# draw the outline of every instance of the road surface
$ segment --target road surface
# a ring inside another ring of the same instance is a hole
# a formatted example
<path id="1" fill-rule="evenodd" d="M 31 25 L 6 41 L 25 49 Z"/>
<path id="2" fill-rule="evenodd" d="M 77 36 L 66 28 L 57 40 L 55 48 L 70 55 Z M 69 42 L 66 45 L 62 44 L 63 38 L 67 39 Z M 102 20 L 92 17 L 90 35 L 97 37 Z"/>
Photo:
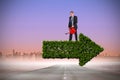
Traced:
<path id="1" fill-rule="evenodd" d="M 40 69 L 32 70 L 33 71 L 28 71 L 14 72 L 16 71 L 11 72 L 7 72 L 7 74 L 2 74 L 1 72 L 0 76 L 0 80 L 120 80 L 120 73 L 115 72 L 111 72 L 96 70 L 90 69 L 83 67 L 78 66 L 80 65 L 71 64 L 68 64 L 64 65 L 55 65 L 48 67 Z"/>

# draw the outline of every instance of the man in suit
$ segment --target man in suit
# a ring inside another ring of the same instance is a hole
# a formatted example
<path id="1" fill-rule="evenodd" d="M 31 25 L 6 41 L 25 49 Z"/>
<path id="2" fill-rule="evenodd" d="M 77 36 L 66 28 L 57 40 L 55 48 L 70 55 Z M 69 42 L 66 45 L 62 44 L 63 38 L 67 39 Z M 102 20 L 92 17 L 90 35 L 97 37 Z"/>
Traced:
<path id="1" fill-rule="evenodd" d="M 77 24 L 78 20 L 77 22 L 77 16 L 75 16 L 73 11 L 70 11 L 70 14 L 68 26 L 69 30 L 71 28 L 75 28 L 76 32 L 74 33 L 75 35 L 75 40 L 77 41 L 78 40 L 77 35 L 77 27 L 78 29 Z M 72 35 L 74 34 L 69 34 L 69 41 L 73 40 L 72 39 Z"/>

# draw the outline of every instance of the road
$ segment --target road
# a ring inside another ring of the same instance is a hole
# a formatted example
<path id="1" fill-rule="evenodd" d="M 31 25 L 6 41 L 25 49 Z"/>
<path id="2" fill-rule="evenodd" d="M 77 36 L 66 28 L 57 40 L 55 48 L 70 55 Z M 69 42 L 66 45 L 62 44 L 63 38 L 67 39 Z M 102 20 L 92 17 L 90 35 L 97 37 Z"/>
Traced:
<path id="1" fill-rule="evenodd" d="M 7 74 L 3 75 L 5 74 L 0 74 L 0 80 L 120 80 L 120 73 L 114 72 L 110 72 L 97 70 L 89 69 L 85 67 L 80 67 L 79 65 L 71 64 L 73 65 L 69 64 L 65 64 L 67 65 L 55 65 L 48 67 L 40 69 L 32 70 L 33 71 L 28 71 L 14 72 L 16 71 L 11 72 L 7 72 Z"/>

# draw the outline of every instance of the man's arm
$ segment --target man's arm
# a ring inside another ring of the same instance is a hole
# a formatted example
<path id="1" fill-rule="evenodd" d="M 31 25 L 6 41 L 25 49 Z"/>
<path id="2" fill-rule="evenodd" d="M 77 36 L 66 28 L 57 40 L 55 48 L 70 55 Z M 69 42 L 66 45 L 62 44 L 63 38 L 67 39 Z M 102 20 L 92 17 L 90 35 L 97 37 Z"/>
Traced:
<path id="1" fill-rule="evenodd" d="M 72 25 L 70 21 L 70 16 L 69 18 L 68 27 L 69 29 Z"/>
<path id="2" fill-rule="evenodd" d="M 75 24 L 79 23 L 78 22 L 77 16 L 75 16 L 74 23 Z"/>
<path id="3" fill-rule="evenodd" d="M 75 29 L 79 28 L 77 27 L 78 19 L 76 15 L 74 18 L 74 25 Z"/>

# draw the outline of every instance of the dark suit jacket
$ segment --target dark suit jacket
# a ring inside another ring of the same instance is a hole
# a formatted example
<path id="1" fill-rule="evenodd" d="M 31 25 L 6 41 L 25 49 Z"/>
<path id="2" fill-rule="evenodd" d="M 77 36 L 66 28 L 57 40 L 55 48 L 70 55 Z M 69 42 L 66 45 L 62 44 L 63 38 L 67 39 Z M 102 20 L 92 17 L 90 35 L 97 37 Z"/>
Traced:
<path id="1" fill-rule="evenodd" d="M 73 24 L 76 30 L 78 28 L 77 25 L 78 19 L 77 21 L 77 16 L 74 16 L 74 20 Z M 68 27 L 71 28 L 72 26 L 71 16 L 70 15 L 69 20 Z"/>

